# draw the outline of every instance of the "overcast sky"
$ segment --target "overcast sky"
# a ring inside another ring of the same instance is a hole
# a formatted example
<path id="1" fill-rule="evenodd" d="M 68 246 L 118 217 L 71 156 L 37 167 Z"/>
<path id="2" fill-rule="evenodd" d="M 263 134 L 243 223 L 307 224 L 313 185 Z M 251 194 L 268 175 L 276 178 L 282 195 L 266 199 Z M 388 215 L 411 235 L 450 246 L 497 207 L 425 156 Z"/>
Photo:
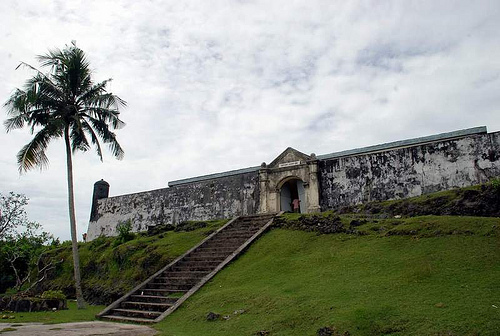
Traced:
<path id="1" fill-rule="evenodd" d="M 2 103 L 33 74 L 26 69 L 14 70 L 21 60 L 37 66 L 35 56 L 55 47 L 62 48 L 73 40 L 86 52 L 98 81 L 113 77 L 109 90 L 129 102 L 121 117 L 128 125 L 116 134 L 126 153 L 123 161 L 116 161 L 107 151 L 102 164 L 93 151 L 76 155 L 74 172 L 79 236 L 87 230 L 94 182 L 102 178 L 110 183 L 110 196 L 166 187 L 168 181 L 251 166 L 271 161 L 289 145 L 305 153 L 321 154 L 483 125 L 491 132 L 500 130 L 500 1 L 311 1 L 201 1 L 14 0 L 1 0 L 0 5 L 0 99 Z M 42 172 L 32 171 L 20 176 L 16 164 L 16 152 L 32 138 L 27 129 L 6 133 L 3 127 L 0 131 L 0 192 L 25 193 L 30 199 L 29 216 L 61 239 L 69 239 L 64 147 L 62 140 L 51 143 L 49 151 L 50 167 Z M 1 112 L 2 122 L 7 116 L 4 107 Z"/>

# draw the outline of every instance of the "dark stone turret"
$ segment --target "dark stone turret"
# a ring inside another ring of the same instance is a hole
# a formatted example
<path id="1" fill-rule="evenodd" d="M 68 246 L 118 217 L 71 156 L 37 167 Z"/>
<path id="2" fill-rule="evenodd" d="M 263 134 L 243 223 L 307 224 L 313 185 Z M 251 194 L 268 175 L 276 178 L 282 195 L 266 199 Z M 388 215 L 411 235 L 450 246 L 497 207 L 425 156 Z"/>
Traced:
<path id="1" fill-rule="evenodd" d="M 100 199 L 107 198 L 109 194 L 109 190 L 110 184 L 105 181 L 102 178 L 101 180 L 96 182 L 94 185 L 92 204 L 91 210 L 90 221 L 95 221 L 99 218 L 97 211 L 98 200 Z"/>

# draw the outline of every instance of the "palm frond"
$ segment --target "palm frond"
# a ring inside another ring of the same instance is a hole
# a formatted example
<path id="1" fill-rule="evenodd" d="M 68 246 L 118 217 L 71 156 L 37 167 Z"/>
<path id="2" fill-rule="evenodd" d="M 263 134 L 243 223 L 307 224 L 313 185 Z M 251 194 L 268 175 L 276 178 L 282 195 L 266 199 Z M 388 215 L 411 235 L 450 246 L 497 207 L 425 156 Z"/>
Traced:
<path id="1" fill-rule="evenodd" d="M 73 153 L 79 150 L 84 152 L 91 148 L 85 134 L 85 131 L 79 118 L 73 118 L 73 122 L 71 124 L 70 129 L 70 133 L 71 145 Z"/>
<path id="2" fill-rule="evenodd" d="M 90 104 L 94 104 L 94 99 L 102 94 L 106 92 L 106 85 L 113 79 L 108 79 L 93 85 L 85 92 L 78 98 L 78 102 L 81 103 L 88 105 Z"/>
<path id="3" fill-rule="evenodd" d="M 92 127 L 103 140 L 109 147 L 113 155 L 120 161 L 124 156 L 124 152 L 122 148 L 116 139 L 116 135 L 110 131 L 107 123 L 102 120 L 97 119 L 93 118 L 88 118 L 90 123 Z"/>
<path id="4" fill-rule="evenodd" d="M 113 129 L 121 129 L 127 124 L 118 118 L 120 113 L 117 110 L 113 109 L 102 108 L 96 107 L 87 107 L 81 110 L 87 115 L 85 116 L 94 117 L 103 121 L 110 124 Z"/>
<path id="5" fill-rule="evenodd" d="M 36 167 L 40 167 L 40 169 L 47 168 L 49 161 L 45 153 L 49 143 L 53 139 L 62 136 L 62 129 L 56 126 L 58 124 L 50 124 L 38 132 L 31 141 L 22 148 L 17 155 L 18 166 L 21 174 Z"/>
<path id="6" fill-rule="evenodd" d="M 54 49 L 49 49 L 48 53 L 44 55 L 38 55 L 37 58 L 43 67 L 55 67 L 59 66 L 62 62 L 64 56 L 62 51 L 61 50 L 57 48 L 52 48 Z"/>
<path id="7" fill-rule="evenodd" d="M 23 128 L 25 123 L 28 120 L 26 115 L 24 114 L 20 114 L 22 115 L 15 116 L 7 119 L 3 122 L 4 126 L 5 127 L 7 132 L 10 132 L 11 130 Z"/>
<path id="8" fill-rule="evenodd" d="M 25 62 L 20 62 L 20 64 L 15 68 L 16 70 L 20 68 L 21 67 L 26 67 L 36 72 L 37 73 L 44 75 L 42 74 L 44 73 L 35 67 Z"/>
<path id="9" fill-rule="evenodd" d="M 91 138 L 92 144 L 96 146 L 96 152 L 101 162 L 103 161 L 102 150 L 99 140 L 98 136 L 95 133 L 91 126 L 84 120 L 82 122 L 82 128 L 89 134 Z"/>
<path id="10" fill-rule="evenodd" d="M 100 140 L 107 144 L 115 157 L 121 159 L 125 153 L 111 130 L 122 128 L 125 124 L 120 118 L 119 108 L 126 106 L 126 102 L 117 96 L 107 92 L 106 87 L 111 79 L 96 83 L 92 81 L 92 70 L 84 52 L 74 44 L 62 49 L 50 49 L 47 54 L 37 57 L 42 68 L 50 68 L 47 74 L 26 63 L 21 63 L 18 67 L 26 67 L 35 72 L 34 76 L 28 79 L 22 88 L 15 91 L 5 103 L 9 117 L 3 123 L 7 131 L 28 126 L 31 133 L 35 135 L 32 141 L 23 147 L 18 155 L 19 171 L 26 171 L 36 166 L 45 167 L 49 161 L 45 155 L 45 150 L 51 138 L 62 136 L 64 129 L 68 128 L 72 151 L 86 151 L 95 144 L 98 156 L 102 161 L 102 151 Z"/>

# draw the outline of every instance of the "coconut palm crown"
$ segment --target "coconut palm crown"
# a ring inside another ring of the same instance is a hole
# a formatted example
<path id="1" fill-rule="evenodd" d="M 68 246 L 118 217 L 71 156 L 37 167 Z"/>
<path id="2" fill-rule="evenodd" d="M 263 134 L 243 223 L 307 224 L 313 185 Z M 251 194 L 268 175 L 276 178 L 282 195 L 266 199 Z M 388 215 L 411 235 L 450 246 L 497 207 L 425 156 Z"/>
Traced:
<path id="1" fill-rule="evenodd" d="M 36 167 L 45 168 L 49 162 L 45 152 L 51 140 L 69 136 L 72 151 L 87 151 L 91 144 L 95 145 L 98 155 L 102 161 L 102 152 L 99 138 L 108 144 L 112 153 L 116 158 L 121 159 L 124 153 L 114 134 L 110 129 L 119 129 L 125 125 L 119 118 L 119 107 L 126 105 L 125 101 L 106 91 L 106 86 L 111 79 L 98 83 L 93 82 L 90 68 L 84 52 L 73 44 L 62 51 L 58 49 L 52 50 L 47 54 L 37 57 L 43 67 L 50 67 L 50 72 L 46 74 L 23 62 L 19 66 L 27 66 L 35 71 L 35 75 L 26 82 L 24 89 L 17 89 L 5 104 L 11 117 L 4 122 L 7 132 L 27 125 L 34 136 L 32 140 L 21 149 L 17 157 L 18 165 L 21 173 Z"/>
<path id="2" fill-rule="evenodd" d="M 101 140 L 108 145 L 114 157 L 121 159 L 124 153 L 112 130 L 122 128 L 124 124 L 119 117 L 119 107 L 125 106 L 126 102 L 105 89 L 111 79 L 95 84 L 84 52 L 74 42 L 63 50 L 55 49 L 37 58 L 42 67 L 50 69 L 46 74 L 25 62 L 18 65 L 28 67 L 36 73 L 27 81 L 23 89 L 16 89 L 5 104 L 10 118 L 4 121 L 7 132 L 27 126 L 33 136 L 32 140 L 21 149 L 17 155 L 18 166 L 21 174 L 36 167 L 43 169 L 48 165 L 46 150 L 51 141 L 62 137 L 65 141 L 66 153 L 69 214 L 73 256 L 76 296 L 79 308 L 84 308 L 84 303 L 81 285 L 74 200 L 72 158 L 72 153 L 79 151 L 87 151 L 94 145 L 98 155 L 102 161 Z"/>

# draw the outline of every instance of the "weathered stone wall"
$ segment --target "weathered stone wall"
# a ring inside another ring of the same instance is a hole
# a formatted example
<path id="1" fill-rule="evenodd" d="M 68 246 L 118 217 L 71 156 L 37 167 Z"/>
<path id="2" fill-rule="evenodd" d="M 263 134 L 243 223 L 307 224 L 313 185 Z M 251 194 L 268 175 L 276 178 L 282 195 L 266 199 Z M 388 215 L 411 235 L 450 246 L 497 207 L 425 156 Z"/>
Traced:
<path id="1" fill-rule="evenodd" d="M 276 159 L 276 168 L 272 164 L 267 167 L 251 167 L 240 170 L 209 175 L 170 182 L 168 188 L 102 199 L 96 196 L 88 231 L 88 239 L 93 239 L 101 234 L 116 235 L 116 227 L 119 222 L 132 220 L 134 231 L 145 231 L 148 226 L 166 223 L 175 224 L 185 220 L 204 220 L 252 214 L 269 211 L 279 211 L 279 183 L 289 176 L 302 179 L 306 190 L 319 185 L 319 204 L 322 211 L 376 200 L 400 199 L 433 192 L 482 183 L 500 175 L 500 132 L 487 134 L 485 126 L 426 137 L 318 156 L 318 160 L 308 161 L 309 156 L 289 148 Z M 315 180 L 316 168 L 303 175 L 297 173 L 298 165 L 279 167 L 280 157 L 290 152 L 299 153 L 299 157 L 281 161 L 306 162 L 317 165 L 318 184 Z M 259 182 L 259 168 L 263 179 Z M 264 200 L 267 207 L 259 207 Z"/>
<path id="2" fill-rule="evenodd" d="M 442 190 L 473 185 L 485 182 L 492 178 L 500 175 L 500 132 L 474 135 L 452 140 L 449 140 L 361 155 L 343 157 L 319 161 L 320 203 L 322 210 L 339 208 L 339 206 L 356 204 L 376 200 L 387 200 L 411 197 Z"/>
<path id="3" fill-rule="evenodd" d="M 259 189 L 258 172 L 251 172 L 208 180 L 184 184 L 162 189 L 102 199 L 98 201 L 96 220 L 90 222 L 87 234 L 90 241 L 102 234 L 109 236 L 116 235 L 116 227 L 119 222 L 131 220 L 133 225 L 133 231 L 145 231 L 148 226 L 166 223 L 176 224 L 185 220 L 204 220 L 220 218 L 228 218 L 238 215 L 244 215 L 257 213 L 259 208 Z"/>

